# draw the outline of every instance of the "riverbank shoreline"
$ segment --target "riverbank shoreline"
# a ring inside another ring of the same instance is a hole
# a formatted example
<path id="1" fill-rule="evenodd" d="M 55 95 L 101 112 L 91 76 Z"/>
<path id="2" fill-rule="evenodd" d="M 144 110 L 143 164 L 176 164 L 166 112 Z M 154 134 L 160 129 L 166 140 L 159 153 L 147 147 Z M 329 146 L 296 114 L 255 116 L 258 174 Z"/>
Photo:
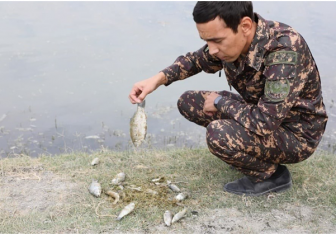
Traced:
<path id="1" fill-rule="evenodd" d="M 290 190 L 277 194 L 270 194 L 259 197 L 251 197 L 232 195 L 223 191 L 223 185 L 242 176 L 239 172 L 234 170 L 214 156 L 206 148 L 194 149 L 181 148 L 166 150 L 144 150 L 116 152 L 112 151 L 99 151 L 90 154 L 77 152 L 52 156 L 43 155 L 37 158 L 22 155 L 14 158 L 4 158 L 0 160 L 1 187 L 0 202 L 0 233 L 333 233 L 336 229 L 336 178 L 334 171 L 336 164 L 336 156 L 320 151 L 305 161 L 297 164 L 287 165 L 292 174 L 293 186 Z M 116 205 L 112 204 L 113 200 L 104 194 L 97 198 L 89 194 L 88 187 L 93 179 L 98 180 L 105 191 L 110 189 L 122 191 L 110 184 L 115 175 L 120 172 L 126 172 L 126 179 L 124 185 L 125 196 Z M 168 189 L 157 196 L 149 196 L 143 192 L 148 188 L 159 190 L 151 180 L 164 177 L 163 187 L 167 180 L 174 182 L 183 191 L 187 191 L 191 196 L 179 205 L 171 202 L 176 194 Z M 176 213 L 185 207 L 188 209 L 186 216 L 170 227 L 164 226 L 163 215 L 166 209 Z M 131 201 L 137 202 L 134 211 L 120 221 L 115 221 L 115 216 Z M 89 164 L 97 156 L 101 162 L 94 167 Z M 139 191 L 131 191 L 130 187 L 142 188 Z"/>

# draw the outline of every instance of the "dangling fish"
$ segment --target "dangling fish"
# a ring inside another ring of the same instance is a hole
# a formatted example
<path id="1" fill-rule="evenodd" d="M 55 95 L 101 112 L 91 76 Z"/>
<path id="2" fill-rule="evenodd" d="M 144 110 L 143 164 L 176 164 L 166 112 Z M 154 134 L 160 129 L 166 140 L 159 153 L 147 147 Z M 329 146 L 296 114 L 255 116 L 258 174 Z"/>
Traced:
<path id="1" fill-rule="evenodd" d="M 138 103 L 137 110 L 134 114 L 130 121 L 130 135 L 133 143 L 135 147 L 139 147 L 144 140 L 146 136 L 147 130 L 147 117 L 145 111 L 145 99 L 142 103 Z"/>

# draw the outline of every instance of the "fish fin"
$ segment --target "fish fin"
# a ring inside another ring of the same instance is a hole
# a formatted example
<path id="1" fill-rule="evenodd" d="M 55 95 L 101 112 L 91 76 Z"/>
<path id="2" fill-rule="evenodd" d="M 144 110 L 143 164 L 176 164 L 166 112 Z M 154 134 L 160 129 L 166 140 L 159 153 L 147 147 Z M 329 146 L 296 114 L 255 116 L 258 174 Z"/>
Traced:
<path id="1" fill-rule="evenodd" d="M 138 106 L 142 108 L 145 108 L 145 103 L 146 103 L 144 99 L 141 103 L 138 103 Z"/>

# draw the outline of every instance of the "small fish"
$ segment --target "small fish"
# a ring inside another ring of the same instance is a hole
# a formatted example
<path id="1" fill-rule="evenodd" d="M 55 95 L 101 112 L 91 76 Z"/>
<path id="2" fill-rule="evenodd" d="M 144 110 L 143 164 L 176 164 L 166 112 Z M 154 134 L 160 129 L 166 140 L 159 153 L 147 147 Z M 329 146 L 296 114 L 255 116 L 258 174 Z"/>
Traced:
<path id="1" fill-rule="evenodd" d="M 111 183 L 114 185 L 117 185 L 124 181 L 126 177 L 126 174 L 123 172 L 119 173 L 118 173 L 114 179 L 113 178 Z"/>
<path id="2" fill-rule="evenodd" d="M 119 194 L 110 190 L 109 189 L 106 193 L 105 191 L 105 194 L 115 199 L 113 203 L 111 204 L 117 204 L 117 203 L 120 199 L 120 198 Z"/>
<path id="3" fill-rule="evenodd" d="M 158 195 L 158 192 L 154 190 L 150 189 L 147 189 L 145 192 L 149 194 L 156 195 Z"/>
<path id="4" fill-rule="evenodd" d="M 135 207 L 135 203 L 132 202 L 123 209 L 122 210 L 118 216 L 116 220 L 120 220 L 125 216 L 132 212 L 133 211 Z"/>
<path id="5" fill-rule="evenodd" d="M 174 216 L 172 220 L 172 224 L 176 222 L 182 218 L 183 218 L 187 211 L 187 208 L 184 208 L 183 210 L 174 215 Z"/>
<path id="6" fill-rule="evenodd" d="M 141 190 L 142 192 L 141 187 L 136 187 L 135 185 L 131 185 L 127 187 L 129 188 L 129 189 L 141 192 Z"/>
<path id="7" fill-rule="evenodd" d="M 180 193 L 174 198 L 178 201 L 182 201 L 188 197 L 189 196 L 188 193 L 182 192 L 184 193 Z"/>
<path id="8" fill-rule="evenodd" d="M 150 181 L 155 182 L 162 182 L 160 183 L 164 182 L 165 178 L 164 177 L 160 177 L 158 178 L 153 179 Z"/>
<path id="9" fill-rule="evenodd" d="M 100 197 L 102 189 L 100 183 L 99 184 L 97 180 L 92 180 L 92 182 L 88 189 L 90 193 L 96 197 Z"/>
<path id="10" fill-rule="evenodd" d="M 133 168 L 138 169 L 149 169 L 149 167 L 144 165 L 140 165 L 142 164 L 136 166 Z"/>
<path id="11" fill-rule="evenodd" d="M 130 135 L 133 143 L 135 147 L 139 147 L 145 138 L 146 137 L 147 129 L 147 117 L 145 111 L 145 99 L 142 103 L 138 103 L 137 110 L 134 114 L 130 121 Z"/>
<path id="12" fill-rule="evenodd" d="M 167 184 L 170 189 L 174 192 L 180 192 L 180 190 L 176 185 L 171 183 L 171 181 L 167 181 Z"/>
<path id="13" fill-rule="evenodd" d="M 166 211 L 165 212 L 163 216 L 164 220 L 164 223 L 169 227 L 171 225 L 173 216 L 171 212 L 168 210 Z"/>
<path id="14" fill-rule="evenodd" d="M 99 162 L 99 158 L 94 158 L 91 163 L 92 166 L 97 165 Z"/>

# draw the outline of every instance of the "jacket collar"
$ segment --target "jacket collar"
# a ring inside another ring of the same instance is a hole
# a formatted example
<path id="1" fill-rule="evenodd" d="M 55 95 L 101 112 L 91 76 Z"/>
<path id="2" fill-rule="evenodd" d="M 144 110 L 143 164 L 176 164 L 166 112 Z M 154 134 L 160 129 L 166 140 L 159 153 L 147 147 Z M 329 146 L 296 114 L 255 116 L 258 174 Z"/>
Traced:
<path id="1" fill-rule="evenodd" d="M 238 75 L 239 74 L 244 70 L 245 64 L 253 68 L 257 71 L 259 71 L 262 63 L 263 62 L 263 58 L 266 50 L 264 46 L 265 46 L 269 39 L 269 28 L 267 23 L 266 20 L 256 13 L 254 13 L 255 18 L 258 23 L 254 37 L 247 55 L 246 56 L 242 56 L 242 54 L 238 59 L 238 67 L 235 66 L 234 63 L 228 63 L 224 62 L 226 65 Z"/>

